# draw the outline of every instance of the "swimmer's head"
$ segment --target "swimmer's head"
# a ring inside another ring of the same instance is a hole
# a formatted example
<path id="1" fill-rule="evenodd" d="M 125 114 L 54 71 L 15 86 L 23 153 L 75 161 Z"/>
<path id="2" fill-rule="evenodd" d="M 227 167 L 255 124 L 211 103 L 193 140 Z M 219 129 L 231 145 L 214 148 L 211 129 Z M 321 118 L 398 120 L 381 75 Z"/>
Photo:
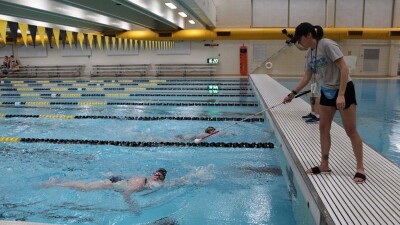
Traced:
<path id="1" fill-rule="evenodd" d="M 205 133 L 211 134 L 212 133 L 216 130 L 214 127 L 208 127 L 205 129 Z"/>
<path id="2" fill-rule="evenodd" d="M 158 178 L 158 180 L 164 181 L 166 176 L 167 172 L 164 168 L 159 168 L 158 170 L 153 173 L 153 177 L 154 176 Z"/>

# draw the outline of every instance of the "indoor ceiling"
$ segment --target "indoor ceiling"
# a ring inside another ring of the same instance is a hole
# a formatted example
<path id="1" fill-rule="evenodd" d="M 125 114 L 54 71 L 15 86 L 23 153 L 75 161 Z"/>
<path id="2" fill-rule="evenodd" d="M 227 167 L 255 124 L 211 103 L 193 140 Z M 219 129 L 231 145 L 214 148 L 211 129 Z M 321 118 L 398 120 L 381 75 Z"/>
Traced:
<path id="1" fill-rule="evenodd" d="M 0 0 L 0 19 L 9 21 L 20 22 L 35 25 L 48 27 L 65 29 L 83 32 L 89 33 L 90 32 L 108 34 L 112 34 L 132 30 L 173 31 L 188 29 L 195 29 L 214 28 L 214 26 L 208 19 L 202 10 L 195 4 L 195 0 L 176 0 L 172 1 L 166 0 L 34 0 Z M 163 3 L 172 2 L 178 7 L 174 10 L 169 8 Z M 177 14 L 181 11 L 185 12 L 189 16 L 184 18 Z M 189 19 L 194 21 L 195 24 L 188 23 Z"/>

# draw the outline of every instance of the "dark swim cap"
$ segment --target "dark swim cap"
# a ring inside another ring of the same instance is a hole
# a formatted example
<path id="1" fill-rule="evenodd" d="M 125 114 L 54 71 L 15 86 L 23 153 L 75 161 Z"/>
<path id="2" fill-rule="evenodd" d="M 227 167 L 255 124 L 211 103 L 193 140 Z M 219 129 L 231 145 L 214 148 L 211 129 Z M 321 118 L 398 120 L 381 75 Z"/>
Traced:
<path id="1" fill-rule="evenodd" d="M 214 127 L 207 127 L 205 131 L 205 133 L 211 134 L 212 133 L 216 130 Z"/>
<path id="2" fill-rule="evenodd" d="M 158 172 L 162 174 L 164 178 L 165 179 L 167 172 L 164 168 L 160 168 L 155 172 Z"/>

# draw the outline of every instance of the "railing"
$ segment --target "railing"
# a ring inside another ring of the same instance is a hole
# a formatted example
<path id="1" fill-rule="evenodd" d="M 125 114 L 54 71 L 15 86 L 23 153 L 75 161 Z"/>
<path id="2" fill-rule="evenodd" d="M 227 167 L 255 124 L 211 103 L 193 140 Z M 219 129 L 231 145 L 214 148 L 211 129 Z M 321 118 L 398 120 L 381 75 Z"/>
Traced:
<path id="1" fill-rule="evenodd" d="M 92 67 L 91 76 L 123 76 L 136 75 L 145 76 L 147 73 L 149 66 L 149 64 L 119 64 L 115 65 L 93 65 Z"/>
<path id="2" fill-rule="evenodd" d="M 58 66 L 60 65 L 52 66 L 31 66 L 27 65 L 29 66 L 20 66 L 18 70 L 10 70 L 8 74 L 6 75 L 9 77 L 67 77 L 71 76 L 73 77 L 80 76 L 83 68 L 85 66 L 81 65 L 68 65 Z"/>
<path id="3" fill-rule="evenodd" d="M 184 76 L 191 75 L 202 75 L 206 74 L 210 76 L 214 75 L 215 74 L 217 69 L 217 65 L 213 64 L 155 64 L 153 69 L 156 73 L 157 76 L 168 75 L 180 75 Z"/>

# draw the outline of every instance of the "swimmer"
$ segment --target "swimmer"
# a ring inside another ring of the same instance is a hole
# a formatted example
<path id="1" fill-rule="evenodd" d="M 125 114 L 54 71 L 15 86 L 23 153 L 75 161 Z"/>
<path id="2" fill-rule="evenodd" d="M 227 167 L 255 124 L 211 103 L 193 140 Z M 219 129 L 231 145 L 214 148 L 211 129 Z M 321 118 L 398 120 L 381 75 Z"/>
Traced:
<path id="1" fill-rule="evenodd" d="M 204 131 L 204 133 L 195 134 L 183 135 L 177 135 L 176 138 L 183 140 L 188 140 L 193 141 L 195 139 L 202 139 L 202 138 L 207 136 L 215 132 L 216 130 L 215 128 L 210 126 L 211 127 L 207 127 Z"/>
<path id="2" fill-rule="evenodd" d="M 125 179 L 119 176 L 112 176 L 108 179 L 90 182 L 78 181 L 62 181 L 60 182 L 50 181 L 41 186 L 46 187 L 65 187 L 75 189 L 81 191 L 104 190 L 114 190 L 120 192 L 123 196 L 125 202 L 133 209 L 137 209 L 136 204 L 132 201 L 130 196 L 135 192 L 139 192 L 148 189 L 154 189 L 162 185 L 166 177 L 167 172 L 164 168 L 160 168 L 151 174 L 151 178 L 139 177 L 132 177 Z"/>

